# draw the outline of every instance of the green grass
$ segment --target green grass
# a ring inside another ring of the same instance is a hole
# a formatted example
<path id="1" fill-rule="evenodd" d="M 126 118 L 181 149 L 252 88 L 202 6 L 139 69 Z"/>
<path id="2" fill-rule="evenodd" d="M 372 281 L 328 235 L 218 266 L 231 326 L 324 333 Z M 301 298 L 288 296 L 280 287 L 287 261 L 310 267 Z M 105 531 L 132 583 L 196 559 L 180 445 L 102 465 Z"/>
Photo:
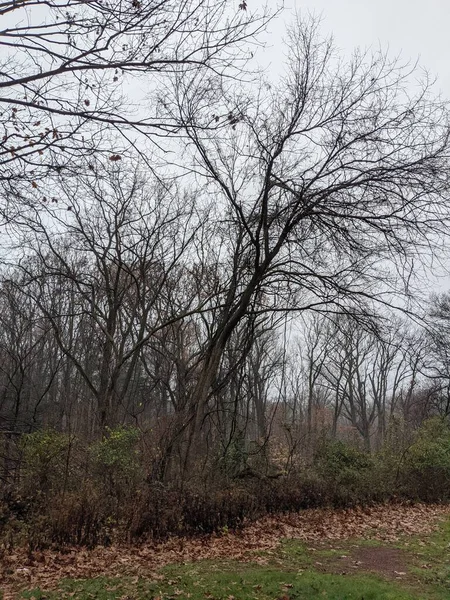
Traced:
<path id="1" fill-rule="evenodd" d="M 265 560 L 265 565 L 232 561 L 203 561 L 181 565 L 171 565 L 161 570 L 156 577 L 128 577 L 106 578 L 102 577 L 86 580 L 62 580 L 57 590 L 30 590 L 22 594 L 22 598 L 38 600 L 188 600 L 390 600 L 450 600 L 450 520 L 433 535 L 419 538 L 406 537 L 398 543 L 386 546 L 400 548 L 408 567 L 408 575 L 400 580 L 385 578 L 360 571 L 343 575 L 336 568 L 342 555 L 355 553 L 360 548 L 371 546 L 383 546 L 380 542 L 361 540 L 350 540 L 332 545 L 323 544 L 312 547 L 295 540 L 284 540 L 277 550 L 266 553 L 255 553 L 255 560 Z"/>
<path id="2" fill-rule="evenodd" d="M 337 575 L 321 574 L 311 571 L 300 573 L 291 573 L 250 565 L 245 568 L 238 564 L 233 568 L 228 565 L 224 568 L 218 563 L 193 567 L 179 569 L 173 568 L 174 581 L 169 578 L 158 582 L 152 582 L 145 579 L 133 580 L 125 578 L 109 579 L 102 578 L 87 580 L 63 581 L 57 591 L 44 593 L 40 590 L 34 590 L 24 593 L 23 597 L 38 600 L 50 600 L 74 598 L 78 600 L 118 600 L 124 598 L 135 600 L 150 600 L 158 598 L 165 600 L 185 599 L 196 600 L 272 600 L 282 598 L 294 600 L 417 600 L 421 597 L 401 589 L 399 586 L 368 576 L 346 577 Z"/>
<path id="3" fill-rule="evenodd" d="M 430 536 L 424 537 L 406 538 L 398 545 L 410 555 L 410 568 L 417 578 L 430 588 L 435 590 L 436 594 L 442 593 L 442 597 L 446 599 L 450 599 L 450 520 L 446 520 L 435 533 Z"/>

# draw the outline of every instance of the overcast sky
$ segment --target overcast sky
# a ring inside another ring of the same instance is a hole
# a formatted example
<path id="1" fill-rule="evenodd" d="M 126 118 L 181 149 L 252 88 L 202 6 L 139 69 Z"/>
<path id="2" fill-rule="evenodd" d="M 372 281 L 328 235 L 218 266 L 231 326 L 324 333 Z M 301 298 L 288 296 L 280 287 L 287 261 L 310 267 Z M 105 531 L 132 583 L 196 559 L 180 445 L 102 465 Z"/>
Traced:
<path id="1" fill-rule="evenodd" d="M 324 34 L 332 33 L 337 46 L 345 51 L 350 51 L 357 46 L 365 48 L 389 48 L 393 55 L 401 54 L 404 59 L 420 59 L 420 64 L 439 77 L 439 89 L 450 99 L 450 0 L 285 0 L 286 9 L 282 19 L 289 21 L 293 11 L 297 10 L 302 14 L 313 13 L 322 17 L 323 21 L 322 29 Z M 271 26 L 275 39 L 282 36 L 283 24 L 280 22 Z M 256 0 L 248 0 L 248 5 Z"/>

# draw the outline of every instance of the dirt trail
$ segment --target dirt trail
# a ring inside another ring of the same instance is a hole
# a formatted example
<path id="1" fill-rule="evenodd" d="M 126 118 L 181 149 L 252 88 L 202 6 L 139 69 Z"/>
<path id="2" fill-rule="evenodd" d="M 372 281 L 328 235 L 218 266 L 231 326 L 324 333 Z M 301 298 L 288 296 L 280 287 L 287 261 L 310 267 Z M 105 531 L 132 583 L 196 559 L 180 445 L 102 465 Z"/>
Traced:
<path id="1" fill-rule="evenodd" d="M 4 600 L 14 598 L 19 590 L 39 587 L 53 589 L 61 578 L 89 578 L 97 576 L 138 575 L 150 575 L 166 564 L 218 558 L 236 559 L 246 561 L 255 560 L 254 552 L 274 550 L 282 538 L 292 538 L 310 542 L 324 543 L 355 538 L 372 539 L 387 542 L 394 542 L 404 535 L 421 535 L 429 533 L 435 529 L 442 518 L 450 515 L 450 505 L 420 505 L 388 505 L 342 510 L 322 509 L 306 510 L 296 513 L 268 516 L 248 525 L 240 531 L 188 539 L 184 538 L 173 538 L 166 542 L 157 544 L 123 545 L 89 550 L 71 547 L 58 552 L 50 550 L 35 552 L 30 556 L 22 549 L 3 557 L 0 565 L 0 589 L 4 594 Z M 361 568 L 366 561 L 381 565 L 378 571 L 383 572 L 383 566 L 401 566 L 399 557 L 381 555 L 375 558 L 369 549 L 360 559 Z"/>
<path id="2" fill-rule="evenodd" d="M 384 547 L 360 547 L 348 557 L 341 561 L 342 572 L 351 573 L 352 569 L 367 572 L 372 572 L 387 576 L 401 579 L 402 577 L 406 576 L 408 571 L 407 558 L 402 550 L 394 548 Z"/>

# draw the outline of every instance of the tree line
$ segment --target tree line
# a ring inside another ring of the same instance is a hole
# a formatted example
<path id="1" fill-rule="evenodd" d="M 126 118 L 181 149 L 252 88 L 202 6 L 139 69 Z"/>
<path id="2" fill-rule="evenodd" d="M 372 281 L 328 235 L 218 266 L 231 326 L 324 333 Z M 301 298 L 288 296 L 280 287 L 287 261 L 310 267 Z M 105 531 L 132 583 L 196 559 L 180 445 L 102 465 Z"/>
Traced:
<path id="1" fill-rule="evenodd" d="M 20 435 L 49 427 L 90 442 L 123 425 L 137 427 L 154 450 L 148 476 L 161 481 L 183 477 L 207 464 L 206 456 L 224 457 L 241 446 L 265 457 L 281 443 L 286 467 L 313 452 L 321 435 L 351 439 L 368 450 L 380 448 L 395 427 L 405 436 L 429 415 L 449 413 L 448 335 L 449 303 L 445 293 L 417 312 L 421 271 L 417 265 L 433 258 L 446 242 L 449 212 L 449 111 L 426 74 L 385 54 L 356 51 L 349 60 L 339 56 L 331 39 L 322 35 L 317 19 L 295 20 L 286 33 L 285 62 L 277 76 L 267 76 L 252 58 L 277 11 L 253 12 L 247 1 L 233 6 L 215 0 L 82 2 L 0 2 L 0 127 L 0 168 L 3 259 L 0 290 L 0 412 L 5 482 L 14 476 L 11 447 Z M 427 326 L 414 327 L 411 317 Z"/>

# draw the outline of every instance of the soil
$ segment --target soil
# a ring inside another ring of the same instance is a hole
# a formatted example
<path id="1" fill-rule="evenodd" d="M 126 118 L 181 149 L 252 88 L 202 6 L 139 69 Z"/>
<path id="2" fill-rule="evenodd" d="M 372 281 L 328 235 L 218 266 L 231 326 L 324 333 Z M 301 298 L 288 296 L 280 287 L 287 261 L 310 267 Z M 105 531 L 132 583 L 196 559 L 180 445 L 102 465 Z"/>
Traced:
<path id="1" fill-rule="evenodd" d="M 350 556 L 345 556 L 341 557 L 340 562 L 341 572 L 349 573 L 360 570 L 362 571 L 376 573 L 387 577 L 402 578 L 408 574 L 407 560 L 404 552 L 400 549 L 384 547 L 359 547 L 352 552 Z"/>

